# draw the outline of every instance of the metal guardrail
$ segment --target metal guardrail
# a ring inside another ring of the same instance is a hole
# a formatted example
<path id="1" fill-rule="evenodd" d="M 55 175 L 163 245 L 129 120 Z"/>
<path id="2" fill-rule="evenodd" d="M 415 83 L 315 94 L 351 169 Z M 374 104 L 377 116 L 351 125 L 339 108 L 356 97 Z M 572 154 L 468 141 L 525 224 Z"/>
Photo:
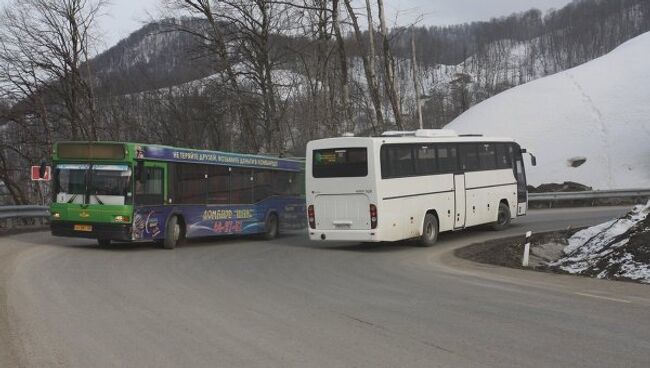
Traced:
<path id="1" fill-rule="evenodd" d="M 0 221 L 2 224 L 1 228 L 8 230 L 33 225 L 40 226 L 44 225 L 49 218 L 50 214 L 47 206 L 29 205 L 15 205 L 13 206 L 0 206 Z M 27 219 L 34 219 L 34 223 L 29 222 Z"/>
<path id="2" fill-rule="evenodd" d="M 13 206 L 0 206 L 0 219 L 13 218 L 24 218 L 45 217 L 49 217 L 49 211 L 47 206 L 29 205 L 17 205 Z"/>
<path id="3" fill-rule="evenodd" d="M 574 200 L 591 200 L 602 199 L 625 198 L 650 197 L 650 189 L 620 189 L 616 190 L 602 190 L 592 191 L 570 192 L 558 192 L 536 193 L 528 193 L 529 202 L 542 202 L 551 201 Z"/>

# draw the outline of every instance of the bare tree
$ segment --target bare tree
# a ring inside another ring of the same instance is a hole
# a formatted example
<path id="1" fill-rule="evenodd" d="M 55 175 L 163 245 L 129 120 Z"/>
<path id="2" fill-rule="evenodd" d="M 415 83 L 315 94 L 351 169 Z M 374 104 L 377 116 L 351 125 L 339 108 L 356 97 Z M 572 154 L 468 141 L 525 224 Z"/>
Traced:
<path id="1" fill-rule="evenodd" d="M 347 54 L 345 48 L 345 42 L 341 32 L 340 19 L 340 0 L 332 0 L 332 22 L 335 35 L 340 66 L 340 75 L 342 91 L 341 99 L 345 114 L 345 125 L 347 130 L 354 133 L 355 127 L 352 115 L 352 106 L 350 103 L 350 93 L 348 71 Z"/>
<path id="2" fill-rule="evenodd" d="M 104 4 L 104 0 L 24 0 L 10 2 L 3 7 L 0 14 L 0 97 L 9 103 L 8 113 L 3 119 L 9 128 L 10 134 L 3 135 L 0 150 L 0 178 L 8 187 L 16 204 L 30 199 L 29 189 L 21 183 L 28 180 L 28 165 L 39 163 L 49 157 L 53 141 L 58 138 L 98 140 L 98 123 L 89 60 L 93 43 L 96 20 Z"/>
<path id="3" fill-rule="evenodd" d="M 415 37 L 415 30 L 413 26 L 411 28 L 412 36 L 411 40 L 412 54 L 412 70 L 413 84 L 415 95 L 415 100 L 417 112 L 418 125 L 421 130 L 423 127 L 422 110 L 420 100 L 420 89 L 418 81 L 419 81 L 417 61 L 417 57 Z"/>
<path id="4" fill-rule="evenodd" d="M 272 42 L 272 38 L 289 32 L 292 28 L 293 3 L 280 1 L 250 0 L 225 0 L 221 1 L 199 0 L 177 0 L 171 2 L 176 6 L 189 11 L 195 16 L 199 16 L 208 22 L 209 30 L 207 35 L 200 29 L 193 33 L 198 37 L 216 45 L 208 49 L 225 68 L 226 78 L 242 104 L 241 111 L 245 128 L 250 131 L 250 137 L 260 137 L 264 144 L 253 141 L 256 151 L 281 153 L 285 150 L 282 132 L 287 129 L 282 120 L 286 105 L 284 101 L 288 94 L 280 95 L 280 90 L 286 87 L 279 81 L 274 79 L 274 73 L 286 60 L 287 54 Z"/>
<path id="5" fill-rule="evenodd" d="M 41 117 L 49 121 L 55 118 L 52 114 L 48 117 L 43 105 L 60 105 L 58 117 L 68 127 L 72 139 L 97 139 L 97 123 L 95 111 L 95 102 L 88 61 L 93 40 L 93 31 L 97 17 L 104 4 L 103 0 L 92 1 L 84 0 L 26 0 L 12 2 L 3 9 L 3 25 L 0 30 L 0 60 L 2 60 L 2 74 L 9 83 L 9 87 L 19 97 L 32 99 L 35 105 L 40 105 Z"/>
<path id="6" fill-rule="evenodd" d="M 400 104 L 396 89 L 395 68 L 395 63 L 392 54 L 388 34 L 388 28 L 386 22 L 383 0 L 377 0 L 383 49 L 384 66 L 385 74 L 385 87 L 393 112 L 397 129 L 403 129 L 403 125 L 402 120 Z"/>
<path id="7" fill-rule="evenodd" d="M 368 87 L 368 91 L 374 110 L 374 123 L 371 128 L 378 134 L 378 130 L 385 130 L 385 125 L 378 85 L 375 74 L 374 61 L 374 47 L 372 19 L 372 15 L 370 11 L 369 3 L 367 3 L 370 44 L 370 50 L 367 49 L 363 40 L 363 34 L 360 27 L 357 14 L 351 4 L 351 0 L 344 0 L 346 8 L 352 24 L 356 41 L 359 48 L 363 64 Z"/>

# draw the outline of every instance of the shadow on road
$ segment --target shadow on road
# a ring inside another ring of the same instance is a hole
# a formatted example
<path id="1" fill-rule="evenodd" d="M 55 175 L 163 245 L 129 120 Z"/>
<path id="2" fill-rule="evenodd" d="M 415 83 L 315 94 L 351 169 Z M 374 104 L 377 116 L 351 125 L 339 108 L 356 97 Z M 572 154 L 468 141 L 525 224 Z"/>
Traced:
<path id="1" fill-rule="evenodd" d="M 42 236 L 34 237 L 33 235 L 25 236 L 27 234 L 15 235 L 21 242 L 40 246 L 45 245 L 91 251 L 119 252 L 140 251 L 153 251 L 166 252 L 181 251 L 185 249 L 204 247 L 219 247 L 223 246 L 256 243 L 260 245 L 268 244 L 278 246 L 277 242 L 285 243 L 286 240 L 297 239 L 301 237 L 294 234 L 281 234 L 275 240 L 269 241 L 265 241 L 258 237 L 250 235 L 234 235 L 207 237 L 192 239 L 186 239 L 184 243 L 171 250 L 163 249 L 161 242 L 149 241 L 123 242 L 112 242 L 110 246 L 106 247 L 100 247 L 95 239 L 57 237 L 51 236 L 48 232 L 43 231 Z M 303 240 L 307 241 L 306 236 Z"/>
<path id="2" fill-rule="evenodd" d="M 368 253 L 392 253 L 430 249 L 439 249 L 449 243 L 462 239 L 471 242 L 473 237 L 491 233 L 498 237 L 501 232 L 492 231 L 485 227 L 476 227 L 454 232 L 446 232 L 439 235 L 438 243 L 430 248 L 421 248 L 415 240 L 406 240 L 395 242 L 382 242 L 374 243 L 315 241 L 309 240 L 306 232 L 288 232 L 281 234 L 275 239 L 271 241 L 265 241 L 255 236 L 249 235 L 238 235 L 207 237 L 192 239 L 188 239 L 174 250 L 164 250 L 159 242 L 114 242 L 108 247 L 100 247 L 95 240 L 91 239 L 57 237 L 51 236 L 46 230 L 34 237 L 34 233 L 13 235 L 22 242 L 37 245 L 46 245 L 92 251 L 119 252 L 136 252 L 149 251 L 168 252 L 181 251 L 185 249 L 244 245 L 253 246 L 289 247 L 309 249 L 317 249 L 325 251 L 338 251 Z M 520 224 L 514 224 L 504 233 L 510 235 L 519 231 Z"/>

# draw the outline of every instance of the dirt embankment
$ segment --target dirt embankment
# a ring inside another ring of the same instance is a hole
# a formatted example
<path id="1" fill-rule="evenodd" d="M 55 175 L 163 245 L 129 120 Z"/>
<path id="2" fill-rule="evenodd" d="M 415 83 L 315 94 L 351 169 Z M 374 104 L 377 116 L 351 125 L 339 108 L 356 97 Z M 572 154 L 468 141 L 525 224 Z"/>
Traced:
<path id="1" fill-rule="evenodd" d="M 526 269 L 569 274 L 612 280 L 629 281 L 650 284 L 650 202 L 645 205 L 636 205 L 627 215 L 591 227 L 575 230 L 558 231 L 535 234 L 530 239 L 531 244 L 529 265 Z M 478 262 L 514 268 L 523 268 L 522 263 L 525 239 L 523 235 L 475 244 L 454 251 L 456 256 Z"/>
<path id="2" fill-rule="evenodd" d="M 497 265 L 507 267 L 524 269 L 522 263 L 525 241 L 525 236 L 521 235 L 502 239 L 498 239 L 471 245 L 463 248 L 457 249 L 454 253 L 457 257 L 481 263 Z M 559 258 L 562 250 L 567 243 L 567 238 L 574 234 L 578 230 L 565 230 L 563 231 L 558 231 L 539 233 L 535 233 L 530 237 L 531 247 L 531 252 L 528 269 L 532 269 L 544 271 L 549 271 L 548 267 L 545 262 Z"/>

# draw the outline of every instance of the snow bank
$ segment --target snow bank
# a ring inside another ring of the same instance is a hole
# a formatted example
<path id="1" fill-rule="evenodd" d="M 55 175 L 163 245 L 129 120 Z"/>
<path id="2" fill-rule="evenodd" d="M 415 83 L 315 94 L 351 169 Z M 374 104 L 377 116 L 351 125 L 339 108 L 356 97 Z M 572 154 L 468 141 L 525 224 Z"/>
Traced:
<path id="1" fill-rule="evenodd" d="M 556 261 L 549 263 L 550 267 L 559 269 L 570 273 L 588 275 L 609 279 L 624 279 L 635 280 L 646 283 L 650 283 L 650 219 L 648 215 L 650 211 L 650 201 L 644 206 L 637 206 L 625 216 L 578 232 L 568 239 L 568 244 L 564 249 L 564 256 Z"/>
<path id="2" fill-rule="evenodd" d="M 489 136 L 511 136 L 537 156 L 538 167 L 529 167 L 527 174 L 532 185 L 553 182 L 575 181 L 599 189 L 647 187 L 650 182 L 650 70 L 647 63 L 650 52 L 650 33 L 645 33 L 623 44 L 608 54 L 578 67 L 510 89 L 473 107 L 445 127 L 463 133 L 482 133 Z M 573 168 L 570 160 L 576 157 L 586 158 L 586 163 Z"/>

